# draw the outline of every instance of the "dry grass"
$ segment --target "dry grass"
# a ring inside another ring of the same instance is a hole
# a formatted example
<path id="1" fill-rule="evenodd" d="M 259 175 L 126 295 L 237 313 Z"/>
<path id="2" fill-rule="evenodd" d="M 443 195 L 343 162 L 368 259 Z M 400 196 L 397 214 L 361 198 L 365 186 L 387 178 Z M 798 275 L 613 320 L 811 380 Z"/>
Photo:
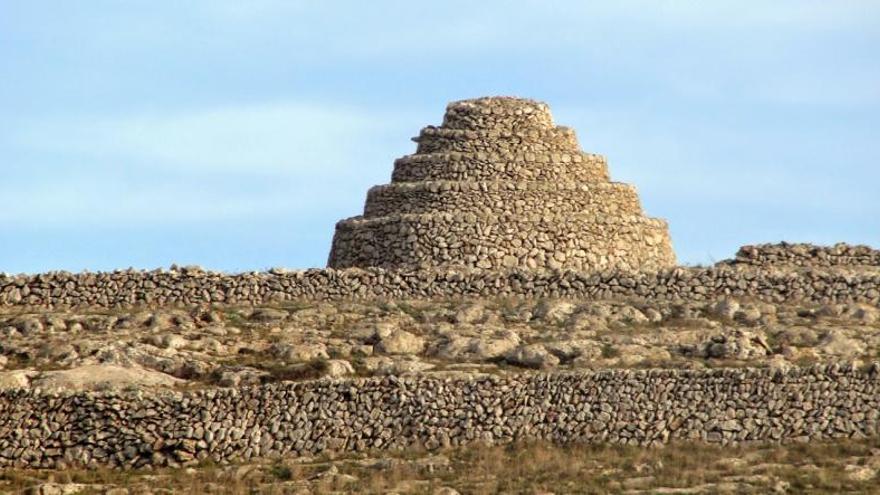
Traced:
<path id="1" fill-rule="evenodd" d="M 699 488 L 704 494 L 727 490 L 736 493 L 879 493 L 877 478 L 860 480 L 849 477 L 853 466 L 880 468 L 880 439 L 846 440 L 808 444 L 735 446 L 731 447 L 694 443 L 680 443 L 657 448 L 603 445 L 555 445 L 544 443 L 521 443 L 502 446 L 475 445 L 431 453 L 420 450 L 390 453 L 383 452 L 312 459 L 284 459 L 245 466 L 219 466 L 209 463 L 188 469 L 145 471 L 91 470 L 40 471 L 6 470 L 0 474 L 0 492 L 24 493 L 43 482 L 91 484 L 84 493 L 102 493 L 108 486 L 127 487 L 133 493 L 295 493 L 306 488 L 313 493 L 385 493 L 391 491 L 402 493 L 432 493 L 440 487 L 452 487 L 462 493 L 532 493 L 543 491 L 558 493 L 621 493 L 627 491 L 649 493 L 658 488 Z"/>

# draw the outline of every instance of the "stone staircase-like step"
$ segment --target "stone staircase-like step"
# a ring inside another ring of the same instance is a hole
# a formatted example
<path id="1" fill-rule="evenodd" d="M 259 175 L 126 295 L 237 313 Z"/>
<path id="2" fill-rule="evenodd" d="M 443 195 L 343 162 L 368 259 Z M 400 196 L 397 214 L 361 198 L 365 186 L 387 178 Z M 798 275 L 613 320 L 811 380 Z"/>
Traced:
<path id="1" fill-rule="evenodd" d="M 665 221 L 633 215 L 611 216 L 579 214 L 569 215 L 479 215 L 470 213 L 398 214 L 374 218 L 355 217 L 338 222 L 329 261 L 336 268 L 359 267 L 373 267 L 414 269 L 432 267 L 463 267 L 489 269 L 522 268 L 533 269 L 654 270 L 673 265 L 675 261 Z"/>
<path id="2" fill-rule="evenodd" d="M 539 153 L 554 152 L 575 154 L 580 150 L 574 130 L 566 127 L 557 127 L 546 129 L 505 130 L 501 131 L 467 130 L 428 126 L 423 128 L 419 136 L 412 138 L 418 144 L 417 153 L 459 152 L 472 153 L 480 152 L 499 153 L 514 151 Z"/>
<path id="3" fill-rule="evenodd" d="M 425 182 L 396 183 L 376 186 L 369 190 L 363 216 L 369 218 L 397 214 L 415 214 L 433 212 L 460 212 L 508 214 L 558 214 L 562 213 L 604 215 L 640 215 L 642 211 L 635 187 L 628 184 L 608 182 L 604 183 L 586 184 L 570 182 L 448 181 L 429 181 Z"/>
<path id="4" fill-rule="evenodd" d="M 405 156 L 395 160 L 392 176 L 392 182 L 412 182 L 430 180 L 475 181 L 487 180 L 532 181 L 556 181 L 592 183 L 607 182 L 609 178 L 608 167 L 605 157 L 600 155 L 580 152 L 570 153 L 512 153 L 422 153 Z"/>
<path id="5" fill-rule="evenodd" d="M 608 165 L 603 156 L 581 152 L 573 129 L 554 125 L 548 106 L 533 100 L 504 97 L 491 97 L 453 102 L 447 106 L 442 126 L 426 126 L 416 138 L 418 152 L 395 160 L 391 184 L 374 187 L 368 192 L 363 215 L 338 222 L 328 263 L 331 268 L 368 267 L 409 270 L 427 268 L 615 270 L 658 270 L 676 265 L 666 222 L 644 216 L 635 188 L 627 185 L 609 182 Z"/>

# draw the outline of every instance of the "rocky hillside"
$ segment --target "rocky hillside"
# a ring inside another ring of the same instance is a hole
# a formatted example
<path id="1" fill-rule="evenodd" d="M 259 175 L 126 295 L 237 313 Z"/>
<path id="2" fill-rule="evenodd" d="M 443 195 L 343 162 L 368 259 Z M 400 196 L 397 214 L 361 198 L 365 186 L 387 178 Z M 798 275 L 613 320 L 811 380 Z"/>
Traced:
<path id="1" fill-rule="evenodd" d="M 820 247 L 782 244 L 745 247 L 732 259 L 708 268 L 676 268 L 656 274 L 507 271 L 397 272 L 380 269 L 217 274 L 192 267 L 167 271 L 0 276 L 0 491 L 36 493 L 349 493 L 521 493 L 525 491 L 620 493 L 871 493 L 880 469 L 880 380 L 880 283 L 875 251 L 856 246 Z"/>
<path id="2" fill-rule="evenodd" d="M 0 314 L 0 387 L 34 387 L 63 390 L 135 386 L 172 388 L 251 385 L 282 380 L 304 380 L 322 377 L 429 374 L 488 373 L 501 375 L 536 370 L 627 368 L 785 367 L 838 360 L 869 362 L 880 358 L 880 309 L 866 304 L 775 304 L 739 299 L 684 303 L 627 300 L 603 301 L 507 298 L 494 300 L 318 301 L 255 307 L 206 307 L 128 311 L 60 311 L 30 312 L 7 309 Z"/>

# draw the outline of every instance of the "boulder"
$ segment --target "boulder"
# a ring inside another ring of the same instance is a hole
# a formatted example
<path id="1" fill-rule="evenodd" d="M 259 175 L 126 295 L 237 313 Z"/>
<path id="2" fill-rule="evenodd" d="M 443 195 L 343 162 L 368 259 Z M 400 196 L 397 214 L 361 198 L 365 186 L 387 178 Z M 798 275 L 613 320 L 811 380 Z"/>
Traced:
<path id="1" fill-rule="evenodd" d="M 575 310 L 576 306 L 572 303 L 564 300 L 546 299 L 540 302 L 535 308 L 533 318 L 538 319 L 546 323 L 555 324 L 564 323 Z"/>
<path id="2" fill-rule="evenodd" d="M 160 372 L 141 368 L 112 365 L 97 364 L 82 366 L 70 369 L 44 372 L 32 380 L 31 386 L 47 390 L 97 390 L 133 387 L 171 387 L 183 383 L 184 381 Z"/>
<path id="3" fill-rule="evenodd" d="M 455 323 L 464 324 L 471 324 L 476 323 L 484 319 L 485 315 L 485 309 L 483 305 L 478 303 L 471 303 L 459 308 L 454 314 L 453 319 Z"/>
<path id="4" fill-rule="evenodd" d="M 711 314 L 718 317 L 732 320 L 737 312 L 740 308 L 740 304 L 736 300 L 728 298 L 723 298 L 716 302 L 710 309 Z"/>
<path id="5" fill-rule="evenodd" d="M 413 334 L 404 330 L 396 329 L 385 335 L 377 335 L 378 341 L 375 348 L 380 352 L 388 354 L 419 354 L 425 349 L 425 340 L 421 337 Z"/>
<path id="6" fill-rule="evenodd" d="M 490 337 L 482 337 L 471 340 L 468 350 L 476 359 L 485 360 L 497 359 L 520 344 L 520 338 L 518 334 L 511 330 L 503 330 Z"/>
<path id="7" fill-rule="evenodd" d="M 14 370 L 12 371 L 0 372 L 0 390 L 10 389 L 27 388 L 29 387 L 31 379 L 39 373 L 32 370 Z"/>
<path id="8" fill-rule="evenodd" d="M 325 344 L 321 343 L 303 343 L 297 344 L 281 343 L 271 344 L 268 350 L 269 354 L 284 361 L 295 362 L 309 361 L 323 359 L 328 359 L 329 357 Z"/>
<path id="9" fill-rule="evenodd" d="M 727 330 L 711 337 L 702 344 L 701 355 L 706 358 L 748 360 L 767 356 L 771 350 L 763 334 L 759 332 L 736 328 Z"/>
<path id="10" fill-rule="evenodd" d="M 817 348 L 822 353 L 837 357 L 847 358 L 856 356 L 862 354 L 865 350 L 865 344 L 858 340 L 849 337 L 844 333 L 836 328 L 828 332 L 822 339 Z"/>
<path id="11" fill-rule="evenodd" d="M 876 307 L 865 304 L 855 304 L 847 307 L 846 312 L 846 316 L 857 321 L 861 324 L 866 325 L 871 325 L 880 321 L 880 311 Z"/>
<path id="12" fill-rule="evenodd" d="M 543 344 L 533 344 L 521 346 L 506 353 L 504 357 L 506 362 L 518 366 L 536 369 L 547 369 L 559 366 L 560 360 L 545 348 Z"/>
<path id="13" fill-rule="evenodd" d="M 341 377 L 354 374 L 355 370 L 349 361 L 343 360 L 334 360 L 326 361 L 325 375 L 329 377 Z"/>
<path id="14" fill-rule="evenodd" d="M 250 318 L 252 320 L 263 323 L 276 323 L 285 319 L 290 315 L 287 311 L 271 308 L 258 308 L 251 313 Z"/>

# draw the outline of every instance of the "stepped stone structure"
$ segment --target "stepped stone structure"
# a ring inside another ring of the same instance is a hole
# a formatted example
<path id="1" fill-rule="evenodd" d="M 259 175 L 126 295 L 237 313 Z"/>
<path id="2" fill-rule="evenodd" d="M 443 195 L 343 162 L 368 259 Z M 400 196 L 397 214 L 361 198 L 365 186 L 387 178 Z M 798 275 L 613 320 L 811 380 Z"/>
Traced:
<path id="1" fill-rule="evenodd" d="M 395 161 L 391 184 L 375 186 L 368 193 L 363 215 L 338 222 L 328 263 L 331 268 L 374 267 L 398 270 L 467 268 L 486 269 L 547 269 L 653 271 L 676 265 L 665 220 L 644 217 L 635 187 L 610 181 L 605 157 L 581 151 L 573 130 L 554 124 L 548 105 L 532 100 L 507 97 L 488 97 L 449 103 L 441 126 L 426 126 L 414 140 L 418 144 L 416 152 Z"/>

